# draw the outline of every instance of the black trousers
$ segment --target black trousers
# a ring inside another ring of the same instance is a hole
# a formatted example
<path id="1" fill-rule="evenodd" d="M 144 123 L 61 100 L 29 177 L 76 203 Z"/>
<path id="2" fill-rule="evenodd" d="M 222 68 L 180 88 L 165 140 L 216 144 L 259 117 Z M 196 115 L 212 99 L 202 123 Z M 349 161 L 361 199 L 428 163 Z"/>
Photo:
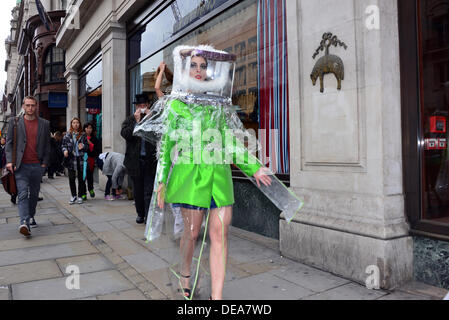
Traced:
<path id="1" fill-rule="evenodd" d="M 89 191 L 94 190 L 94 180 L 93 175 L 94 171 L 90 171 L 88 166 L 88 168 L 86 170 L 86 180 L 88 188 L 87 190 Z"/>
<path id="2" fill-rule="evenodd" d="M 78 197 L 81 197 L 86 194 L 86 186 L 84 181 L 83 180 L 83 169 L 79 161 L 77 161 L 77 170 L 69 170 L 69 183 L 72 197 L 73 197 L 77 196 L 77 191 L 76 184 L 75 180 L 77 179 L 78 181 Z"/>
<path id="3" fill-rule="evenodd" d="M 154 185 L 155 173 L 155 167 L 151 165 L 153 161 L 149 160 L 139 159 L 140 175 L 131 177 L 133 185 L 133 192 L 135 203 L 137 215 L 140 217 L 146 218 L 148 212 L 153 190 Z"/>

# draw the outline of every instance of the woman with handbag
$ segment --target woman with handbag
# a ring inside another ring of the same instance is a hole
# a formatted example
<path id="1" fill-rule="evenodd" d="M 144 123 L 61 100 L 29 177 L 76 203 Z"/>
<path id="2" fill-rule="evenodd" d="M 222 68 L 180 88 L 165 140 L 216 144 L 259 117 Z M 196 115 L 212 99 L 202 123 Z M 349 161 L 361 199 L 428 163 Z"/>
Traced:
<path id="1" fill-rule="evenodd" d="M 67 132 L 62 141 L 62 149 L 64 156 L 64 166 L 68 169 L 71 194 L 70 204 L 76 204 L 74 203 L 82 204 L 83 202 L 82 196 L 86 194 L 86 187 L 83 178 L 83 169 L 84 155 L 89 149 L 89 145 L 85 134 L 82 129 L 81 121 L 75 117 L 71 121 L 69 132 Z M 78 198 L 77 195 L 76 180 L 78 180 Z"/>

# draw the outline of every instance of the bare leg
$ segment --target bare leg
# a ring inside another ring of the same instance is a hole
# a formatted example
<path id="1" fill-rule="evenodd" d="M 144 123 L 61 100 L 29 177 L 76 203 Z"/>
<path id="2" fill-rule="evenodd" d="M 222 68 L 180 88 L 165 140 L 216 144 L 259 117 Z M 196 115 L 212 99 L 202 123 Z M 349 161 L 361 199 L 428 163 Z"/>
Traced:
<path id="1" fill-rule="evenodd" d="M 184 232 L 181 238 L 180 243 L 181 267 L 180 265 L 181 279 L 181 284 L 183 288 L 190 289 L 189 284 L 189 276 L 191 276 L 191 265 L 196 242 L 200 231 L 203 218 L 203 212 L 205 211 L 186 209 L 182 208 L 181 210 L 183 218 L 184 226 Z"/>
<path id="2" fill-rule="evenodd" d="M 227 236 L 232 217 L 232 206 L 224 207 L 211 210 L 209 221 L 209 236 L 211 241 L 210 254 L 210 264 L 212 288 L 211 298 L 215 300 L 221 300 L 225 277 L 228 249 L 228 236 Z"/>

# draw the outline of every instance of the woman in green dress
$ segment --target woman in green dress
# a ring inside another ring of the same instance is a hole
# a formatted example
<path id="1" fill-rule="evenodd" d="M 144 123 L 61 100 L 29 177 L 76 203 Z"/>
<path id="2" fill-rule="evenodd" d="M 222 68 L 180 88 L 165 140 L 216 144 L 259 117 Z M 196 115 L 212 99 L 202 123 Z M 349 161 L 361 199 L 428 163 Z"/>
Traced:
<path id="1" fill-rule="evenodd" d="M 162 136 L 159 154 L 159 164 L 157 178 L 157 202 L 160 209 L 164 209 L 167 204 L 171 204 L 172 208 L 180 209 L 183 218 L 184 228 L 180 242 L 181 261 L 180 266 L 180 284 L 185 298 L 190 300 L 192 293 L 190 281 L 192 276 L 191 266 L 197 240 L 201 230 L 204 216 L 209 211 L 207 218 L 210 243 L 210 253 L 209 260 L 211 279 L 211 292 L 210 299 L 217 300 L 222 299 L 228 250 L 227 235 L 232 216 L 232 206 L 234 202 L 233 186 L 230 162 L 226 162 L 225 158 L 230 158 L 228 152 L 230 146 L 225 146 L 229 132 L 228 119 L 216 93 L 222 92 L 228 81 L 220 79 L 229 75 L 229 68 L 224 67 L 226 60 L 233 60 L 233 56 L 209 47 L 190 48 L 178 47 L 174 52 L 175 68 L 175 81 L 173 90 L 176 91 L 176 75 L 183 80 L 182 89 L 186 95 L 202 96 L 193 103 L 188 99 L 173 99 L 167 102 L 166 130 Z M 231 159 L 247 176 L 254 177 L 258 184 L 270 185 L 271 181 L 264 168 L 253 158 L 249 152 L 243 156 L 238 154 L 242 149 L 233 140 Z M 177 159 L 173 159 L 173 149 L 177 149 Z M 235 162 L 240 155 L 244 161 L 240 163 Z M 180 143 L 179 138 L 184 139 L 184 144 Z M 211 144 L 208 138 L 213 137 Z"/>

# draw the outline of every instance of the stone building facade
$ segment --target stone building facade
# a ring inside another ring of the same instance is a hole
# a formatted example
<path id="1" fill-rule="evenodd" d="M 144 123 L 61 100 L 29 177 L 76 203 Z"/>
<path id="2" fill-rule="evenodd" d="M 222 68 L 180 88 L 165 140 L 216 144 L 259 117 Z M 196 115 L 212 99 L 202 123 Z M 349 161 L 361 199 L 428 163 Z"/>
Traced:
<path id="1" fill-rule="evenodd" d="M 13 10 L 13 16 L 11 34 L 6 43 L 8 57 L 5 68 L 8 72 L 8 76 L 5 91 L 8 98 L 9 109 L 13 116 L 21 111 L 21 102 L 26 95 L 33 95 L 38 99 L 40 116 L 50 120 L 52 132 L 65 130 L 65 118 L 67 103 L 67 92 L 64 74 L 65 64 L 63 50 L 55 47 L 55 35 L 60 26 L 61 21 L 65 16 L 65 1 L 41 1 L 48 14 L 49 20 L 48 30 L 39 17 L 35 1 L 24 0 L 19 2 Z"/>

